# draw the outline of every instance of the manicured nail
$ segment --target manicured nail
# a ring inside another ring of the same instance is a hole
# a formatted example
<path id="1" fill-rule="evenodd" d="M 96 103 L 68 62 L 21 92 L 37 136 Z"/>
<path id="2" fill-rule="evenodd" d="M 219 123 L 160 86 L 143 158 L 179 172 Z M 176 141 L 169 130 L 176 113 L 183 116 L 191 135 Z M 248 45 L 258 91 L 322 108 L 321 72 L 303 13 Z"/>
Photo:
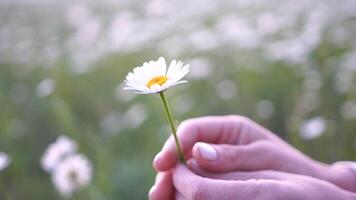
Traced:
<path id="1" fill-rule="evenodd" d="M 160 158 L 162 154 L 162 152 L 160 152 L 155 156 L 154 161 L 154 163 L 157 163 Z"/>
<path id="2" fill-rule="evenodd" d="M 199 142 L 199 143 L 196 144 L 198 148 L 198 150 L 202 158 L 206 160 L 211 161 L 217 160 L 218 156 L 216 151 L 211 145 L 204 143 Z"/>

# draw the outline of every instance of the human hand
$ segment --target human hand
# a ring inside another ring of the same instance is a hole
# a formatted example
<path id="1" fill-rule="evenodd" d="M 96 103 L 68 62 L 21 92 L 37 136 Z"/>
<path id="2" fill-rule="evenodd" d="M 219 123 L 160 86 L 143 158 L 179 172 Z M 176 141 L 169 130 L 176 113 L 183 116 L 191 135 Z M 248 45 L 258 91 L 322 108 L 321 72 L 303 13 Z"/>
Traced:
<path id="1" fill-rule="evenodd" d="M 342 188 L 353 191 L 356 183 L 352 174 L 348 169 L 340 167 L 327 165 L 316 161 L 306 156 L 288 144 L 266 129 L 252 121 L 244 117 L 238 116 L 224 116 L 222 117 L 205 117 L 187 120 L 180 125 L 177 132 L 181 145 L 183 151 L 187 159 L 194 158 L 202 168 L 214 172 L 273 170 L 305 175 L 325 180 L 335 184 Z M 153 164 L 156 170 L 162 172 L 168 171 L 174 167 L 178 161 L 176 154 L 176 148 L 172 136 L 166 142 L 161 152 L 157 154 Z"/>
<path id="2" fill-rule="evenodd" d="M 167 192 L 163 194 L 151 193 L 150 199 L 153 200 L 219 200 L 271 200 L 300 200 L 298 199 L 309 200 L 321 199 L 326 200 L 349 200 L 356 199 L 356 194 L 343 190 L 328 182 L 305 176 L 286 173 L 273 171 L 243 172 L 215 173 L 208 172 L 202 169 L 196 164 L 189 164 L 194 172 L 190 171 L 186 166 L 180 164 L 172 171 L 164 174 L 160 173 L 161 178 L 157 179 L 156 186 Z M 176 191 L 171 187 L 172 183 Z"/>

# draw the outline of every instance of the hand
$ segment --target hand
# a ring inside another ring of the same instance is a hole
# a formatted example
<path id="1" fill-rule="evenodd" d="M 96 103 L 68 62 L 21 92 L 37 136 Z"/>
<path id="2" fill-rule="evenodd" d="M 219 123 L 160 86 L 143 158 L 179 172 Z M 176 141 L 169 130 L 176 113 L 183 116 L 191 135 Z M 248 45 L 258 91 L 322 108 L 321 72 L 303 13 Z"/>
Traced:
<path id="1" fill-rule="evenodd" d="M 165 189 L 170 196 L 159 196 L 151 195 L 150 199 L 157 200 L 173 199 L 178 200 L 263 200 L 286 200 L 313 200 L 317 199 L 330 200 L 351 200 L 356 198 L 355 194 L 343 190 L 328 182 L 305 176 L 291 174 L 273 171 L 245 172 L 215 173 L 210 173 L 203 170 L 197 166 L 192 165 L 193 172 L 183 165 L 179 165 L 170 173 L 166 174 L 156 183 L 158 187 Z M 173 190 L 166 181 L 173 180 L 173 184 L 176 190 L 174 197 L 169 193 Z"/>
<path id="2" fill-rule="evenodd" d="M 239 116 L 226 116 L 222 117 L 206 117 L 188 120 L 184 122 L 179 126 L 177 134 L 180 141 L 182 149 L 187 159 L 194 158 L 204 169 L 215 172 L 243 171 L 272 170 L 282 171 L 310 176 L 328 181 L 348 190 L 353 190 L 355 183 L 353 175 L 349 170 L 341 167 L 327 165 L 316 161 L 306 156 L 282 140 L 272 133 L 247 118 Z M 156 157 L 154 161 L 154 166 L 158 172 L 166 172 L 173 168 L 178 161 L 176 153 L 175 143 L 172 137 L 167 140 L 162 150 Z"/>

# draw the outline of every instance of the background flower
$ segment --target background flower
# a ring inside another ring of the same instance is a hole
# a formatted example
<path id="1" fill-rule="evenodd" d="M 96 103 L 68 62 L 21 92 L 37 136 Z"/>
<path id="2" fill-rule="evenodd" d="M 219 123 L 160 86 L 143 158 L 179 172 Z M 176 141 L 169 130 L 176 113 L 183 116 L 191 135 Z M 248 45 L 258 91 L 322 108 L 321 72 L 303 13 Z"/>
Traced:
<path id="1" fill-rule="evenodd" d="M 0 172 L 6 168 L 10 163 L 11 162 L 11 158 L 5 153 L 4 152 L 0 152 Z"/>
<path id="2" fill-rule="evenodd" d="M 42 168 L 51 174 L 53 184 L 57 190 L 62 196 L 67 198 L 71 197 L 74 192 L 90 184 L 92 177 L 92 165 L 86 156 L 77 153 L 77 146 L 76 142 L 65 136 L 59 136 L 55 142 L 49 145 L 42 157 L 41 162 Z"/>
<path id="3" fill-rule="evenodd" d="M 54 143 L 50 144 L 43 155 L 41 159 L 41 164 L 43 169 L 50 172 L 51 171 L 55 168 L 56 168 L 58 164 L 68 156 L 72 155 L 72 154 L 76 153 L 77 149 L 77 144 L 72 140 L 65 136 L 61 136 L 57 138 L 57 139 Z"/>
<path id="4" fill-rule="evenodd" d="M 62 196 L 66 197 L 70 197 L 74 191 L 78 190 L 85 186 L 89 185 L 92 178 L 92 165 L 84 155 L 78 154 L 74 155 L 68 157 L 61 162 L 55 169 L 52 176 L 52 181 L 56 188 Z"/>
<path id="5" fill-rule="evenodd" d="M 307 140 L 314 139 L 321 136 L 326 130 L 327 128 L 327 124 L 326 120 L 321 117 L 315 117 L 311 119 L 309 119 L 303 123 L 300 129 L 300 136 Z"/>

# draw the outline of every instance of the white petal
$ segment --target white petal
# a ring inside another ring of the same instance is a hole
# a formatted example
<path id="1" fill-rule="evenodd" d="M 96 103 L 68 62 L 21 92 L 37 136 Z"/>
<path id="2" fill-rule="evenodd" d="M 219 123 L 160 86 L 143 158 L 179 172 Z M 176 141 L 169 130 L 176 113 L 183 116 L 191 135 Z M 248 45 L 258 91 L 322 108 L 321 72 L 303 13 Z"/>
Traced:
<path id="1" fill-rule="evenodd" d="M 134 93 L 139 94 L 153 94 L 157 92 L 152 91 L 134 91 Z"/>
<path id="2" fill-rule="evenodd" d="M 185 65 L 173 78 L 172 76 L 172 80 L 175 82 L 180 80 L 184 77 L 189 73 L 189 65 Z"/>
<path id="3" fill-rule="evenodd" d="M 177 72 L 178 74 L 181 69 L 181 66 L 184 64 L 180 61 L 176 62 L 175 60 L 171 62 L 170 67 L 167 74 L 167 77 L 172 78 L 175 76 L 176 76 Z"/>
<path id="4" fill-rule="evenodd" d="M 185 80 L 181 80 L 183 81 L 179 81 L 175 83 L 172 85 L 170 86 L 175 86 L 181 84 L 187 83 L 189 81 Z"/>
<path id="5" fill-rule="evenodd" d="M 179 82 L 173 81 L 167 82 L 161 86 L 161 89 L 162 91 L 174 86 L 185 83 L 189 82 L 185 80 L 181 80 L 183 81 L 177 81 Z"/>
<path id="6" fill-rule="evenodd" d="M 159 74 L 157 75 L 165 75 L 167 71 L 167 67 L 165 59 L 162 57 L 160 57 L 157 62 L 158 63 L 156 63 L 159 69 Z"/>
<path id="7" fill-rule="evenodd" d="M 159 93 L 159 92 L 163 91 L 163 90 L 160 85 L 156 84 L 151 86 L 151 90 L 155 92 L 155 93 Z"/>
<path id="8" fill-rule="evenodd" d="M 176 69 L 176 62 L 177 64 L 176 60 L 172 60 L 169 66 L 166 76 L 169 77 L 170 77 L 175 73 Z"/>

